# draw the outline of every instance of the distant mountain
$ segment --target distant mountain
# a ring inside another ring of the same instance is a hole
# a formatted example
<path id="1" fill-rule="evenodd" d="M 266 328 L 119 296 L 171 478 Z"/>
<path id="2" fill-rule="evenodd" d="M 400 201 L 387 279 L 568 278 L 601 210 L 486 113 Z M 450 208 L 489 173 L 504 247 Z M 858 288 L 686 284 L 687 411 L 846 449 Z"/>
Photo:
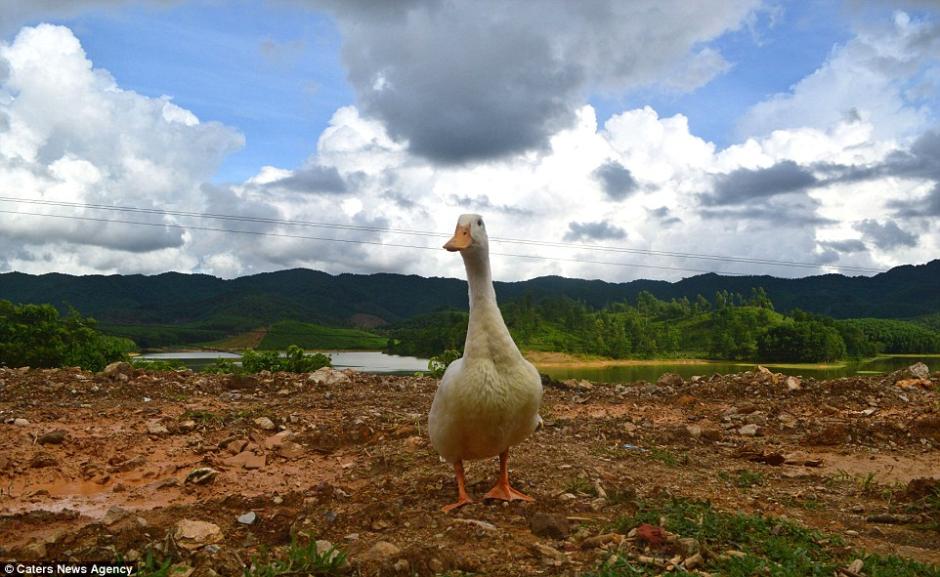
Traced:
<path id="1" fill-rule="evenodd" d="M 16 272 L 0 274 L 0 298 L 20 303 L 52 303 L 64 311 L 69 305 L 107 325 L 186 325 L 192 327 L 207 327 L 231 333 L 288 319 L 344 327 L 366 318 L 371 325 L 382 321 L 393 323 L 440 309 L 467 309 L 467 286 L 465 280 L 381 273 L 368 275 L 345 274 L 335 275 L 304 269 L 295 269 L 225 280 L 206 275 L 171 273 L 149 276 L 138 275 L 78 276 L 59 274 L 30 275 Z M 661 299 L 703 296 L 711 300 L 719 289 L 748 295 L 752 287 L 763 287 L 779 310 L 798 308 L 839 318 L 861 317 L 910 318 L 940 313 L 940 259 L 922 265 L 898 267 L 871 277 L 849 277 L 835 274 L 789 279 L 766 276 L 728 276 L 705 274 L 673 282 L 642 280 L 620 283 L 557 277 L 541 277 L 524 281 L 495 283 L 499 298 L 508 301 L 529 294 L 536 296 L 565 295 L 597 308 L 623 299 L 634 301 L 641 291 L 648 291 Z"/>

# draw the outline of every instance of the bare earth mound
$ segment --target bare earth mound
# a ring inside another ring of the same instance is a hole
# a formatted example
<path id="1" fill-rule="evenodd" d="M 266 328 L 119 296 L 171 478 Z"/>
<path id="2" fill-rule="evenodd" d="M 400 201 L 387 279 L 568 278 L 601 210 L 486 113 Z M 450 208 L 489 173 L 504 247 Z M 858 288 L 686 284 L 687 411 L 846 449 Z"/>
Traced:
<path id="1" fill-rule="evenodd" d="M 654 525 L 630 526 L 653 501 L 710 502 L 715 511 L 781 517 L 845 540 L 841 547 L 940 563 L 940 373 L 924 378 L 904 375 L 798 382 L 766 371 L 688 380 L 666 377 L 658 384 L 547 383 L 542 415 L 546 426 L 510 453 L 513 484 L 539 500 L 534 504 L 474 503 L 449 516 L 439 510 L 456 495 L 451 468 L 440 462 L 426 440 L 426 416 L 437 383 L 433 379 L 362 374 L 221 376 L 184 372 L 148 373 L 126 369 L 107 376 L 72 370 L 0 370 L 0 560 L 99 560 L 153 556 L 195 569 L 194 575 L 240 575 L 263 550 L 275 555 L 294 540 L 325 539 L 349 555 L 348 572 L 427 575 L 460 571 L 494 575 L 585 574 L 618 557 L 661 569 L 690 561 L 697 551 L 664 550 L 660 541 L 676 541 Z M 468 489 L 477 500 L 497 478 L 496 460 L 468 464 Z M 701 557 L 739 554 L 701 549 Z"/>

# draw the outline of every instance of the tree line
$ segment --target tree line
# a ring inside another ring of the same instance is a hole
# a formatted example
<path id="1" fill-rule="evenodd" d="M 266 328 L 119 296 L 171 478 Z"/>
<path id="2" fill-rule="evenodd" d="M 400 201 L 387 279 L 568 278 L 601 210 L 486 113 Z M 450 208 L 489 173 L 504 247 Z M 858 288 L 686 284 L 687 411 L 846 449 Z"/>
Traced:
<path id="1" fill-rule="evenodd" d="M 703 297 L 662 300 L 647 292 L 640 292 L 635 301 L 614 302 L 598 309 L 568 297 L 537 298 L 529 294 L 501 305 L 502 314 L 517 344 L 526 349 L 588 354 L 616 358 L 638 358 L 700 356 L 715 359 L 778 362 L 821 362 L 874 356 L 879 353 L 917 353 L 940 352 L 940 333 L 909 322 L 884 319 L 856 319 L 840 320 L 795 309 L 787 314 L 779 313 L 763 288 L 755 288 L 747 295 L 721 290 L 710 299 Z M 463 350 L 468 316 L 465 312 L 445 310 L 421 316 L 387 329 L 388 350 L 395 353 L 430 357 L 448 350 Z"/>

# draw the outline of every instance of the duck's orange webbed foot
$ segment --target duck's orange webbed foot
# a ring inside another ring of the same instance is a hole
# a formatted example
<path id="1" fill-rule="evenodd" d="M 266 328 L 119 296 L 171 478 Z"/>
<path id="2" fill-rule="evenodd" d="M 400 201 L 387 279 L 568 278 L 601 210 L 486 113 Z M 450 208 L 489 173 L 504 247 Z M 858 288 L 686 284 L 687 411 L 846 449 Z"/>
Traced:
<path id="1" fill-rule="evenodd" d="M 521 500 L 534 503 L 535 499 L 513 488 L 507 484 L 497 483 L 484 497 L 484 499 L 497 499 L 507 501 Z"/>
<path id="2" fill-rule="evenodd" d="M 445 506 L 441 509 L 444 513 L 448 513 L 461 507 L 465 505 L 469 504 L 473 502 L 467 495 L 459 496 L 457 501 L 451 504 Z"/>
<path id="3" fill-rule="evenodd" d="M 465 485 L 465 479 L 462 461 L 457 461 L 454 465 L 456 478 L 458 487 L 458 500 L 454 503 L 442 507 L 443 513 L 448 513 L 465 505 L 473 502 L 466 492 Z"/>
<path id="4" fill-rule="evenodd" d="M 511 487 L 509 483 L 508 472 L 508 449 L 500 454 L 500 475 L 499 480 L 493 488 L 485 495 L 484 499 L 497 499 L 507 501 L 521 500 L 534 503 L 535 499 Z"/>

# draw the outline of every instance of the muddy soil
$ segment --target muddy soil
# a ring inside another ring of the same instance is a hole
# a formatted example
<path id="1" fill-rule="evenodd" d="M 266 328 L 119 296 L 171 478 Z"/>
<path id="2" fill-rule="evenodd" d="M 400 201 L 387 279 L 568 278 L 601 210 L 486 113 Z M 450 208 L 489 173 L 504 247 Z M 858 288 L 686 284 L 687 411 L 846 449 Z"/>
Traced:
<path id="1" fill-rule="evenodd" d="M 196 569 L 199 574 L 239 575 L 257 552 L 285 546 L 294 538 L 326 539 L 349 554 L 351 569 L 364 573 L 432 575 L 456 570 L 490 575 L 579 574 L 594 569 L 610 553 L 586 540 L 610 532 L 616 520 L 635 512 L 638 502 L 671 496 L 712 501 L 717 509 L 783 516 L 843 537 L 849 546 L 940 564 L 940 513 L 922 499 L 940 476 L 940 372 L 923 379 L 906 374 L 800 382 L 767 371 L 687 379 L 667 375 L 657 383 L 614 384 L 546 381 L 542 430 L 509 453 L 513 485 L 537 499 L 536 503 L 478 501 L 496 480 L 497 460 L 467 464 L 468 488 L 477 501 L 450 515 L 439 509 L 456 498 L 452 471 L 434 452 L 427 440 L 426 417 L 437 383 L 431 378 L 338 373 L 325 380 L 290 374 L 262 374 L 249 377 L 142 371 L 123 367 L 104 376 L 75 370 L 0 370 L 0 560 L 139 559 L 148 549 Z"/>

